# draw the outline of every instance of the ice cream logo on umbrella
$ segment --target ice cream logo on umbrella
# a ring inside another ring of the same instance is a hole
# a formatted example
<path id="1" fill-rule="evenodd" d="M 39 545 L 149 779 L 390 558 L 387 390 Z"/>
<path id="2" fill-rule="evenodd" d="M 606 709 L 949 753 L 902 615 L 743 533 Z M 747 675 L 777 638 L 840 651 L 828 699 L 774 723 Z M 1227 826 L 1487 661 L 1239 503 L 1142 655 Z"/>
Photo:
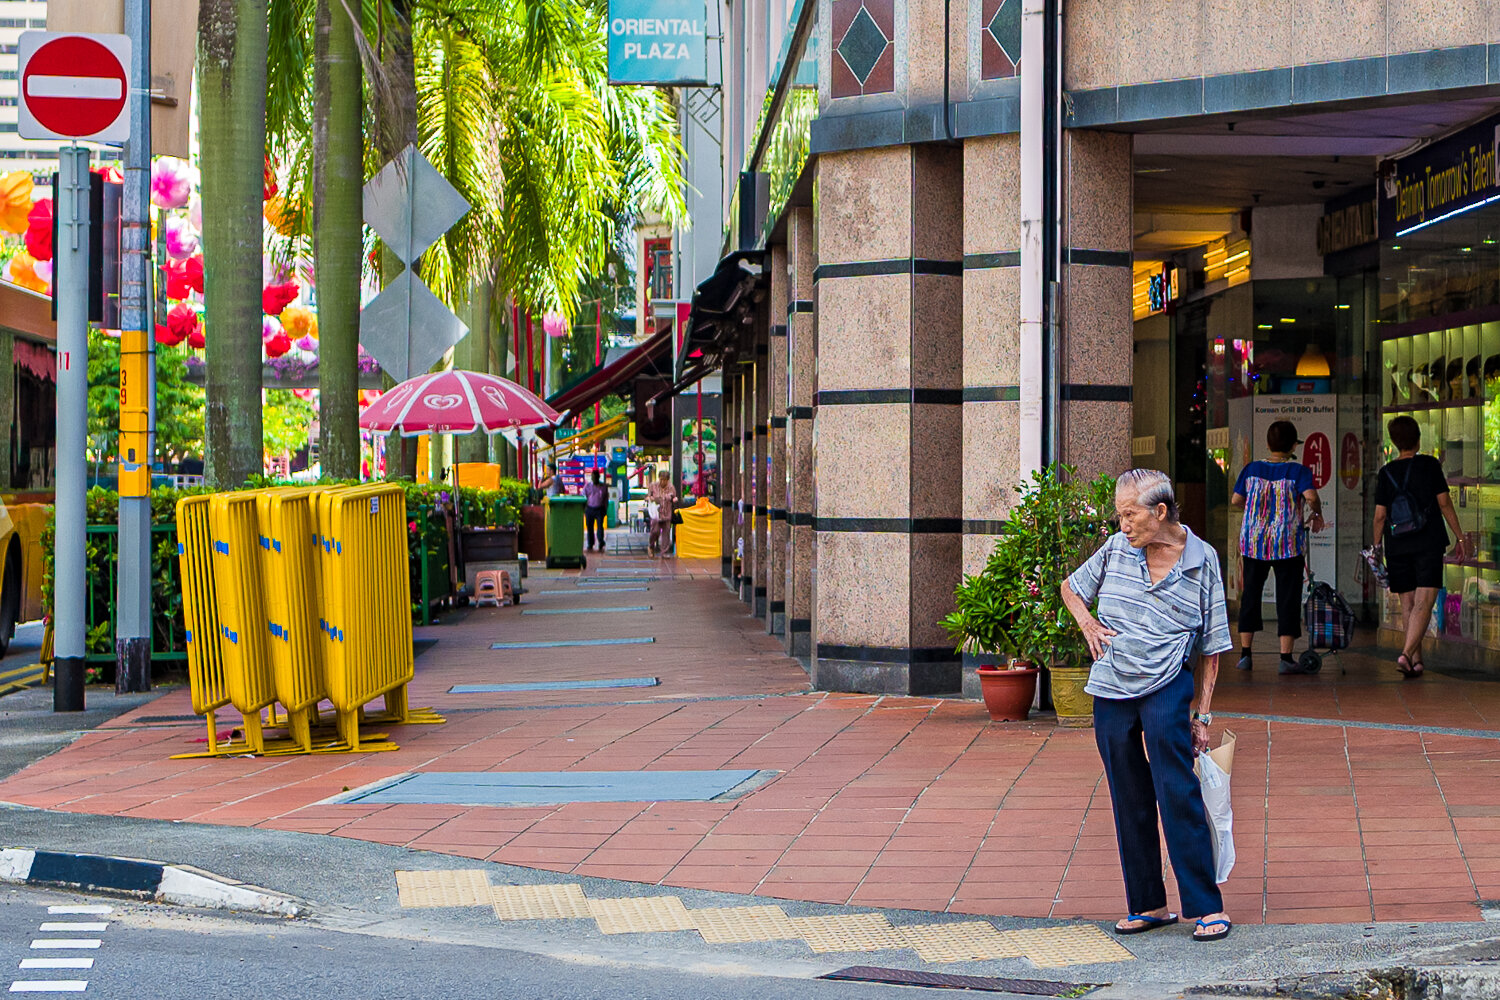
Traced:
<path id="1" fill-rule="evenodd" d="M 462 404 L 464 398 L 458 394 L 449 394 L 445 395 L 431 394 L 423 398 L 424 404 L 434 409 L 443 410 L 454 408 Z"/>

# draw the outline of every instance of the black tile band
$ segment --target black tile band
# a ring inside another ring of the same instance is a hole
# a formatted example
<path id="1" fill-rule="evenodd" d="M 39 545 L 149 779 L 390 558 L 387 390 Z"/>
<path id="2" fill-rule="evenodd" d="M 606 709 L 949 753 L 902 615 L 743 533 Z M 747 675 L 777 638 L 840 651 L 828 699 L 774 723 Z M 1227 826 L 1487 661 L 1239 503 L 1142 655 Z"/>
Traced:
<path id="1" fill-rule="evenodd" d="M 803 299 L 789 301 L 787 312 L 789 316 L 796 313 L 807 313 L 809 314 L 814 312 L 814 304 L 813 300 Z"/>
<path id="2" fill-rule="evenodd" d="M 754 429 L 753 434 L 756 436 L 765 436 L 768 432 L 768 426 L 765 424 L 757 424 Z"/>
<path id="3" fill-rule="evenodd" d="M 789 517 L 789 511 L 779 508 L 770 508 L 768 512 L 768 516 L 772 521 L 779 520 L 786 521 Z"/>
<path id="4" fill-rule="evenodd" d="M 770 427 L 773 429 L 781 429 L 787 427 L 787 418 L 784 416 L 776 416 L 774 415 L 769 418 L 770 422 Z"/>
<path id="5" fill-rule="evenodd" d="M 768 607 L 769 612 L 773 614 L 783 614 L 785 611 L 785 600 L 774 600 L 769 602 Z"/>
<path id="6" fill-rule="evenodd" d="M 734 449 L 738 443 L 736 439 L 730 436 L 726 436 L 724 444 L 726 451 Z"/>
<path id="7" fill-rule="evenodd" d="M 1019 401 L 1019 385 L 1004 385 L 1002 386 L 973 386 L 965 387 L 962 391 L 962 402 Z"/>
<path id="8" fill-rule="evenodd" d="M 961 656 L 951 647 L 880 647 L 857 645 L 835 645 L 819 643 L 816 650 L 817 658 L 852 661 L 909 664 L 960 662 Z"/>
<path id="9" fill-rule="evenodd" d="M 753 589 L 754 596 L 761 597 L 766 596 L 767 592 L 766 586 L 755 586 Z"/>
<path id="10" fill-rule="evenodd" d="M 1129 385 L 1110 385 L 1064 384 L 1061 388 L 1061 398 L 1066 401 L 1113 402 L 1131 402 L 1133 398 L 1133 387 Z"/>
<path id="11" fill-rule="evenodd" d="M 764 342 L 756 343 L 756 347 L 755 351 L 756 357 L 767 357 L 769 353 L 769 345 Z"/>
<path id="12" fill-rule="evenodd" d="M 789 618 L 786 623 L 786 628 L 788 633 L 811 633 L 811 619 L 805 618 Z"/>
<path id="13" fill-rule="evenodd" d="M 786 337 L 788 334 L 788 328 L 787 324 L 772 324 L 769 328 L 769 335 L 772 337 Z"/>
<path id="14" fill-rule="evenodd" d="M 814 281 L 836 278 L 907 274 L 945 275 L 952 276 L 962 275 L 963 261 L 938 260 L 922 258 L 897 258 L 893 259 L 819 265 L 814 272 Z"/>
<path id="15" fill-rule="evenodd" d="M 753 430 L 747 429 L 742 434 L 742 442 L 748 443 L 752 441 L 754 435 Z"/>
<path id="16" fill-rule="evenodd" d="M 901 518 L 813 517 L 814 530 L 828 532 L 894 533 L 917 534 L 956 534 L 962 531 L 963 521 L 959 518 Z"/>
<path id="17" fill-rule="evenodd" d="M 787 409 L 787 415 L 790 420 L 808 420 L 813 418 L 814 414 L 814 408 L 810 406 L 789 406 Z"/>
<path id="18" fill-rule="evenodd" d="M 754 514 L 763 517 L 768 516 L 769 508 L 765 505 L 754 505 L 753 510 Z"/>
<path id="19" fill-rule="evenodd" d="M 963 523 L 963 533 L 967 535 L 996 535 L 1002 533 L 1005 529 L 1006 522 L 1002 520 L 965 519 Z"/>
<path id="20" fill-rule="evenodd" d="M 811 513 L 788 511 L 786 517 L 789 525 L 795 527 L 801 526 L 808 527 L 815 527 L 815 518 Z"/>
<path id="21" fill-rule="evenodd" d="M 944 405 L 957 405 L 963 403 L 963 391 L 956 389 L 908 389 L 822 390 L 815 395 L 816 405 L 921 404 Z"/>
<path id="22" fill-rule="evenodd" d="M 1079 248 L 1068 248 L 1067 253 L 1067 262 L 1071 264 L 1095 266 L 1122 267 L 1128 268 L 1133 266 L 1133 254 L 1129 251 L 1115 251 Z"/>
<path id="23" fill-rule="evenodd" d="M 1021 256 L 1020 251 L 1005 251 L 1003 252 L 965 254 L 963 260 L 963 269 L 1011 268 L 1021 266 Z"/>

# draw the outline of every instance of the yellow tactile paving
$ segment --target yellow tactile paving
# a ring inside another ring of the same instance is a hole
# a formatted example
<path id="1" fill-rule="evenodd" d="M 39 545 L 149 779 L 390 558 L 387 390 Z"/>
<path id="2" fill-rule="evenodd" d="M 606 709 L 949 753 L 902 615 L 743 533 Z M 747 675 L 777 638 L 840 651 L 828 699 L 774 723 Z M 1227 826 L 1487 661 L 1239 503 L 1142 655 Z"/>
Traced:
<path id="1" fill-rule="evenodd" d="M 922 925 L 905 925 L 896 928 L 908 947 L 912 948 L 924 961 L 938 963 L 1020 957 L 1025 956 L 1020 942 L 1007 937 L 987 921 L 975 921 Z"/>
<path id="2" fill-rule="evenodd" d="M 504 921 L 519 920 L 588 918 L 593 915 L 581 886 L 577 884 L 558 885 L 506 886 L 491 887 L 490 896 L 496 917 Z"/>
<path id="3" fill-rule="evenodd" d="M 602 933 L 610 934 L 695 930 L 697 925 L 679 898 L 670 896 L 598 899 L 588 900 L 589 914 L 595 918 Z"/>
<path id="4" fill-rule="evenodd" d="M 761 941 L 798 939 L 802 935 L 792 920 L 779 906 L 769 905 L 690 910 L 689 914 L 704 940 L 709 943 L 740 943 Z"/>
<path id="5" fill-rule="evenodd" d="M 438 871 L 396 871 L 400 906 L 409 908 L 424 907 L 445 907 L 486 906 L 490 904 L 490 886 L 487 873 L 482 870 L 442 870 Z"/>
<path id="6" fill-rule="evenodd" d="M 905 940 L 881 913 L 860 913 L 856 914 L 789 918 L 792 924 L 815 953 L 901 949 L 907 946 Z"/>
<path id="7" fill-rule="evenodd" d="M 1103 931 L 1091 924 L 1001 932 L 1005 937 L 1014 941 L 1034 965 L 1044 968 L 1127 961 L 1133 960 L 1135 956 Z"/>

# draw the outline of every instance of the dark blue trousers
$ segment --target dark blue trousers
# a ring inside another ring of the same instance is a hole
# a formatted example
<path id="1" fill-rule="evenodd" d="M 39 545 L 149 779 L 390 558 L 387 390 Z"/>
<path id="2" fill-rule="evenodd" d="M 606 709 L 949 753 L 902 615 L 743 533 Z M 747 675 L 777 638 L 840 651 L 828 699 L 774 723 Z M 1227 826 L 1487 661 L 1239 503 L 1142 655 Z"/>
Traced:
<path id="1" fill-rule="evenodd" d="M 1222 911 L 1223 905 L 1212 862 L 1212 837 L 1193 764 L 1194 755 L 1190 722 L 1194 683 L 1191 673 L 1183 669 L 1173 681 L 1147 696 L 1128 699 L 1094 699 L 1095 733 L 1111 795 L 1130 914 L 1139 914 L 1168 905 L 1159 846 L 1158 811 L 1180 892 L 1183 915 L 1192 918 Z"/>

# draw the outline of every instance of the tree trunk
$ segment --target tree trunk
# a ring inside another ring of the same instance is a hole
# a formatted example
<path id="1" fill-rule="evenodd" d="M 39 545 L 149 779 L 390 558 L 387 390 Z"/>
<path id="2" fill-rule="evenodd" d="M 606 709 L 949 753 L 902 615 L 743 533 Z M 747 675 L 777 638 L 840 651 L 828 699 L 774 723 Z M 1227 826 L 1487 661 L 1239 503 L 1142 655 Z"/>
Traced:
<path id="1" fill-rule="evenodd" d="M 387 117 L 375 130 L 374 138 L 381 166 L 390 161 L 408 145 L 418 141 L 417 92 L 411 25 L 414 0 L 392 0 L 394 17 L 386 23 L 383 38 L 382 63 L 388 100 L 378 102 L 377 114 Z M 418 452 L 417 440 L 394 433 L 387 438 L 387 478 L 416 479 Z M 382 280 L 387 283 L 399 274 L 404 265 L 386 248 L 382 247 L 380 257 Z M 395 382 L 387 377 L 386 388 L 392 387 Z"/>
<path id="2" fill-rule="evenodd" d="M 493 282 L 485 281 L 470 287 L 466 321 L 470 329 L 469 334 L 455 346 L 455 368 L 484 373 L 490 372 L 490 330 L 492 319 Z M 479 432 L 455 438 L 456 460 L 460 462 L 489 462 L 489 436 Z"/>
<path id="3" fill-rule="evenodd" d="M 263 470 L 261 367 L 262 177 L 264 155 L 267 40 L 267 0 L 202 0 L 199 17 L 198 57 L 206 319 L 206 479 L 212 486 L 236 487 Z"/>
<path id="4" fill-rule="evenodd" d="M 319 379 L 322 474 L 343 479 L 358 478 L 360 471 L 360 437 L 358 423 L 358 342 L 362 253 L 363 107 L 362 77 L 354 23 L 343 0 L 317 0 L 315 30 L 314 97 L 314 190 L 313 223 L 320 344 Z"/>

